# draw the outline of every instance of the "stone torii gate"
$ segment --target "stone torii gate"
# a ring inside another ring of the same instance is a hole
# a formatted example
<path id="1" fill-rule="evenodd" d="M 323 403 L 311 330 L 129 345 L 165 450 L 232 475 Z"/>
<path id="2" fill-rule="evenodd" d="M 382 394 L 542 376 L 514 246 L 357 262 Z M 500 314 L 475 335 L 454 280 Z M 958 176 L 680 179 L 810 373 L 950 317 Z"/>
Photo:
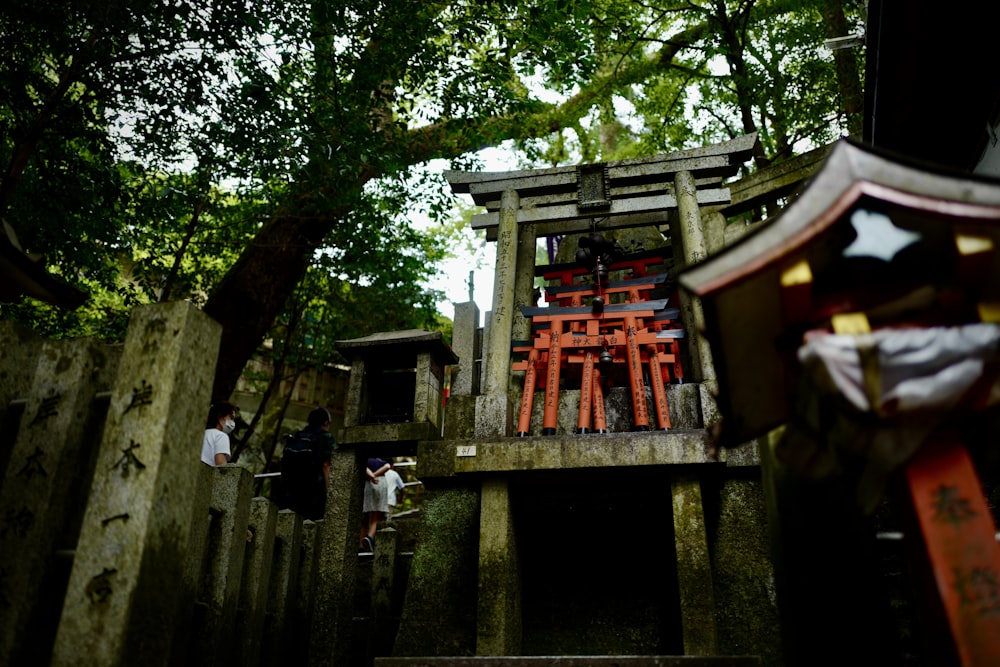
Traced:
<path id="1" fill-rule="evenodd" d="M 677 466 L 669 481 L 675 515 L 676 566 L 681 580 L 680 605 L 683 611 L 683 642 L 685 655 L 716 656 L 718 647 L 711 570 L 706 558 L 707 540 L 698 466 L 726 465 L 707 445 L 707 431 L 694 427 L 666 434 L 615 432 L 573 447 L 573 435 L 513 439 L 513 391 L 510 387 L 512 340 L 529 338 L 531 324 L 520 308 L 533 305 L 536 240 L 543 237 L 644 226 L 670 227 L 675 267 L 693 263 L 707 255 L 700 208 L 729 205 L 730 193 L 723 181 L 736 175 L 758 143 L 754 134 L 716 145 L 657 156 L 594 165 L 508 172 L 445 172 L 454 192 L 470 194 L 487 212 L 473 217 L 472 228 L 481 229 L 498 245 L 493 298 L 483 353 L 481 392 L 474 396 L 474 427 L 457 439 L 419 443 L 420 476 L 425 482 L 462 475 L 480 480 L 477 655 L 519 655 L 521 638 L 518 557 L 513 535 L 510 476 L 525 470 L 617 468 L 635 466 Z M 706 426 L 712 422 L 713 371 L 709 348 L 696 334 L 701 317 L 696 298 L 681 304 L 681 321 L 690 332 L 691 384 L 686 386 L 700 402 Z M 464 388 L 475 360 L 462 358 L 458 370 Z"/>
<path id="2" fill-rule="evenodd" d="M 707 254 L 699 208 L 729 204 L 730 194 L 722 181 L 735 175 L 757 145 L 757 134 L 749 134 L 724 143 L 652 157 L 572 167 L 503 172 L 477 172 L 449 171 L 445 174 L 454 192 L 470 194 L 477 205 L 485 206 L 488 212 L 472 216 L 472 229 L 485 229 L 488 239 L 498 243 L 488 346 L 484 351 L 483 391 L 477 402 L 475 434 L 480 437 L 512 435 L 512 409 L 507 390 L 513 338 L 528 338 L 530 325 L 519 308 L 532 305 L 535 247 L 537 238 L 588 232 L 599 218 L 600 230 L 668 225 L 673 215 L 677 231 L 673 244 L 676 264 L 682 266 L 703 259 Z M 714 381 L 709 348 L 698 336 L 692 335 L 691 355 L 696 379 Z M 701 319 L 698 303 L 689 300 L 682 306 L 682 323 L 692 333 Z"/>

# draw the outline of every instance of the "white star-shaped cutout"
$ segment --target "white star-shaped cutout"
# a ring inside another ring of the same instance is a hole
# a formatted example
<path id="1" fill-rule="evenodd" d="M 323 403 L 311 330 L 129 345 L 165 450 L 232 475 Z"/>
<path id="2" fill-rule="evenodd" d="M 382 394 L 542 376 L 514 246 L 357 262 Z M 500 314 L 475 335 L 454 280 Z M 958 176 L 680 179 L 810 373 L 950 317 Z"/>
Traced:
<path id="1" fill-rule="evenodd" d="M 897 228 L 886 214 L 860 209 L 853 212 L 850 221 L 858 236 L 843 252 L 843 257 L 854 257 L 871 256 L 889 262 L 903 249 L 921 240 L 922 236 L 918 233 Z"/>

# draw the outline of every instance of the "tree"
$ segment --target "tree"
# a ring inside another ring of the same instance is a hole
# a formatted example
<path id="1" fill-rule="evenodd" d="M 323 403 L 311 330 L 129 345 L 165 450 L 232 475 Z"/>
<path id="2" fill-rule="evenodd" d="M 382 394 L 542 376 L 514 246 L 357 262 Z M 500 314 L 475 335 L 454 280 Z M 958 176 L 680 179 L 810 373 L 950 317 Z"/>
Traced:
<path id="1" fill-rule="evenodd" d="M 431 217 L 447 211 L 447 188 L 433 177 L 407 189 L 413 169 L 435 158 L 452 159 L 455 167 L 472 167 L 476 149 L 514 138 L 529 158 L 601 160 L 673 150 L 755 130 L 764 138 L 760 161 L 781 158 L 803 140 L 821 144 L 838 133 L 843 115 L 832 59 L 817 54 L 825 16 L 805 3 L 779 0 L 623 2 L 619 0 L 359 2 L 213 0 L 195 7 L 122 0 L 108 4 L 76 2 L 69 8 L 50 2 L 2 10 L 0 30 L 19 46 L 2 68 L 5 178 L 0 188 L 2 213 L 40 224 L 26 245 L 52 251 L 68 277 L 96 281 L 119 301 L 129 298 L 205 298 L 205 310 L 224 325 L 214 394 L 225 397 L 317 258 L 331 257 L 352 291 L 378 287 L 388 266 L 374 251 L 385 236 L 407 237 L 409 210 L 420 201 Z M 56 199 L 43 220 L 33 203 L 56 183 L 81 194 L 78 202 Z M 123 256 L 135 269 L 123 292 L 118 278 Z M 75 160 L 97 188 L 67 167 Z M 406 282 L 427 265 L 411 262 Z M 145 223 L 160 211 L 162 226 Z"/>

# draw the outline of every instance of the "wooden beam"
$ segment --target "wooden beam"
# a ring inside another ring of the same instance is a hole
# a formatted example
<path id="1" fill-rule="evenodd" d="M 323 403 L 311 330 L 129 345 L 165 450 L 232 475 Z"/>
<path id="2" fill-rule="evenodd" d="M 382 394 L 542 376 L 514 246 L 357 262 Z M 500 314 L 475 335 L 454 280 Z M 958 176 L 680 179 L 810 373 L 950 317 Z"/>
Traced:
<path id="1" fill-rule="evenodd" d="M 559 223 L 577 220 L 589 221 L 584 227 L 589 229 L 590 220 L 653 213 L 660 213 L 659 219 L 649 220 L 648 224 L 662 224 L 666 212 L 676 208 L 677 202 L 673 195 L 664 194 L 659 196 L 617 200 L 612 200 L 611 205 L 607 211 L 580 211 L 575 204 L 522 209 L 518 213 L 518 224 L 536 224 L 536 235 L 541 236 L 549 236 L 556 232 L 541 231 L 544 223 Z M 696 191 L 699 205 L 721 204 L 729 201 L 729 192 L 727 188 Z M 484 214 L 477 214 L 472 217 L 471 225 L 472 229 L 484 229 L 495 228 L 499 223 L 499 212 L 489 212 Z"/>
<path id="2" fill-rule="evenodd" d="M 605 231 L 640 227 L 652 225 L 659 227 L 666 225 L 668 221 L 668 214 L 664 212 L 647 212 L 642 213 L 605 218 L 604 214 L 592 215 L 593 219 L 599 221 L 596 227 L 598 231 Z M 535 223 L 536 238 L 584 233 L 592 231 L 594 226 L 590 217 L 572 220 L 563 220 Z M 498 226 L 485 227 L 487 241 L 496 241 Z"/>
<path id="3" fill-rule="evenodd" d="M 831 151 L 833 144 L 827 145 L 758 171 L 744 178 L 729 184 L 732 197 L 730 204 L 702 209 L 702 216 L 718 211 L 729 217 L 738 215 L 775 199 L 786 196 L 804 186 L 823 163 Z"/>
<path id="4" fill-rule="evenodd" d="M 642 197 L 663 194 L 665 191 L 668 195 L 673 193 L 673 183 L 646 183 L 642 184 L 611 187 L 611 199 L 622 199 L 632 197 Z M 522 209 L 557 205 L 562 204 L 575 204 L 578 200 L 578 194 L 575 189 L 532 196 L 522 196 L 520 200 Z M 723 178 L 719 176 L 710 176 L 695 179 L 697 189 L 710 189 L 723 187 Z M 483 202 L 488 211 L 498 210 L 500 205 L 500 196 Z M 479 189 L 489 187 L 479 184 L 472 184 L 470 188 L 474 197 L 480 193 Z"/>
<path id="5" fill-rule="evenodd" d="M 610 178 L 643 178 L 670 170 L 694 170 L 687 166 L 664 168 L 667 163 L 682 163 L 686 161 L 722 157 L 732 173 L 750 157 L 758 141 L 757 134 L 753 133 L 722 143 L 654 156 L 617 161 L 608 164 Z M 525 187 L 548 187 L 568 182 L 567 178 L 576 183 L 577 166 L 530 170 L 495 172 L 474 172 L 450 170 L 444 172 L 455 193 L 470 193 L 471 183 L 490 184 L 492 191 L 497 192 L 514 187 L 518 189 L 517 182 L 523 178 Z M 528 184 L 528 180 L 534 181 L 535 185 Z M 620 175 L 613 174 L 617 169 Z"/>
<path id="6" fill-rule="evenodd" d="M 615 163 L 608 166 L 610 191 L 614 192 L 618 189 L 644 185 L 665 184 L 672 183 L 676 172 L 689 170 L 696 178 L 729 177 L 736 173 L 739 165 L 733 165 L 728 155 L 715 155 L 706 157 L 663 160 L 655 163 L 634 165 Z M 497 199 L 505 190 L 516 190 L 522 198 L 550 195 L 562 193 L 570 196 L 574 202 L 577 197 L 577 175 L 575 171 L 554 174 L 540 173 L 536 171 L 510 172 L 506 179 L 469 183 L 466 190 L 478 206 Z"/>

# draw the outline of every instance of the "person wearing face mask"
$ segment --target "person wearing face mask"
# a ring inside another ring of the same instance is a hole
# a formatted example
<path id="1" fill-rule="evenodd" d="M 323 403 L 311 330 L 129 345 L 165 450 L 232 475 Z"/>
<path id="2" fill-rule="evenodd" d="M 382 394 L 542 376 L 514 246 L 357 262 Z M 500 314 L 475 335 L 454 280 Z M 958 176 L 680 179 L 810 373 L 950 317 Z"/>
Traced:
<path id="1" fill-rule="evenodd" d="M 230 459 L 231 452 L 229 435 L 235 428 L 236 407 L 230 403 L 224 401 L 212 405 L 208 417 L 202 445 L 201 461 L 211 466 L 219 466 L 226 465 Z"/>

